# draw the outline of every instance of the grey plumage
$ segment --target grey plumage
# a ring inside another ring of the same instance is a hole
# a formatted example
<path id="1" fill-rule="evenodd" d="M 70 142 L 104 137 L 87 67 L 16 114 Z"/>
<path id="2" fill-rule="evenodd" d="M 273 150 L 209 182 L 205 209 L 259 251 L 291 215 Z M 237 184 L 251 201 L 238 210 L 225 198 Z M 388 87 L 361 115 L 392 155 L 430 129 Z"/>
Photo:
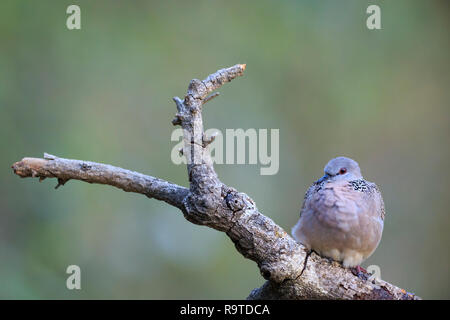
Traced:
<path id="1" fill-rule="evenodd" d="M 292 230 L 293 237 L 299 242 L 323 256 L 342 262 L 345 267 L 352 267 L 357 266 L 374 252 L 381 239 L 385 213 L 383 200 L 380 191 L 374 183 L 364 180 L 361 174 L 359 166 L 354 160 L 344 157 L 339 157 L 331 160 L 324 168 L 325 175 L 320 179 L 311 185 L 306 193 L 299 220 Z"/>

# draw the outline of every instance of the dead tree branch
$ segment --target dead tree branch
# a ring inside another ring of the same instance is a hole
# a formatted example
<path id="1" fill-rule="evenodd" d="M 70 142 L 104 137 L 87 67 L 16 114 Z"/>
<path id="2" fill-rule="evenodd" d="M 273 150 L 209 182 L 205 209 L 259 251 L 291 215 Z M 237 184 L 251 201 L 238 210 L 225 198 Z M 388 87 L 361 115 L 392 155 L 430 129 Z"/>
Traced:
<path id="1" fill-rule="evenodd" d="M 39 177 L 40 181 L 46 178 L 57 178 L 58 182 L 55 188 L 65 184 L 70 179 L 85 181 L 89 183 L 104 184 L 114 186 L 128 192 L 133 192 L 143 194 L 150 198 L 161 200 L 180 209 L 183 207 L 183 200 L 190 191 L 186 188 L 182 187 L 154 177 L 144 175 L 140 173 L 105 164 L 103 164 L 87 161 L 75 160 L 59 158 L 45 153 L 43 159 L 39 158 L 24 158 L 20 161 L 13 164 L 14 173 L 22 177 Z"/>
<path id="2" fill-rule="evenodd" d="M 21 177 L 58 178 L 58 186 L 71 179 L 114 186 L 128 192 L 136 192 L 165 202 L 180 209 L 188 221 L 200 225 L 204 225 L 226 233 L 243 256 L 256 262 L 262 275 L 267 281 L 262 287 L 251 292 L 249 299 L 418 299 L 418 297 L 384 281 L 377 281 L 370 279 L 368 274 L 355 275 L 335 262 L 331 262 L 314 254 L 309 257 L 306 267 L 302 272 L 307 251 L 269 218 L 259 212 L 253 200 L 248 196 L 222 183 L 215 172 L 208 148 L 211 138 L 207 139 L 203 133 L 202 106 L 216 96 L 213 92 L 225 83 L 243 75 L 246 65 L 239 64 L 232 67 L 220 70 L 210 75 L 204 80 L 193 79 L 190 83 L 184 99 L 173 98 L 178 110 L 172 123 L 183 128 L 185 142 L 183 152 L 188 161 L 187 166 L 190 188 L 185 188 L 160 179 L 109 165 L 85 161 L 65 159 L 45 154 L 44 159 L 32 158 L 25 158 L 13 165 L 14 172 Z"/>

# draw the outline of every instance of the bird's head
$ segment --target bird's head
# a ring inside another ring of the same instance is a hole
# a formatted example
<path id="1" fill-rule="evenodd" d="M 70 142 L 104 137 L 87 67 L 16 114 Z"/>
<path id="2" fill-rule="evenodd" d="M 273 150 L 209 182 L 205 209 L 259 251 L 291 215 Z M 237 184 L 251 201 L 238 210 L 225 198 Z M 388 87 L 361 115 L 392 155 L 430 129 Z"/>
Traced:
<path id="1" fill-rule="evenodd" d="M 361 179 L 363 178 L 358 164 L 357 162 L 349 158 L 345 157 L 338 157 L 329 161 L 324 168 L 324 176 L 317 181 L 317 183 L 321 183 L 323 181 L 333 181 L 344 180 L 349 181 Z"/>

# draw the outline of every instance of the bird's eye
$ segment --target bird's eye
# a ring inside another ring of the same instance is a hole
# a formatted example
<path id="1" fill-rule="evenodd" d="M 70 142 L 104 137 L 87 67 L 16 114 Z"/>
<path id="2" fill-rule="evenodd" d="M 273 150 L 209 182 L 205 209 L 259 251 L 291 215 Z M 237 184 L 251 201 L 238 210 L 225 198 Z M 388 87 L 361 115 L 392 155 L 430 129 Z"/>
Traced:
<path id="1" fill-rule="evenodd" d="M 341 168 L 339 172 L 339 174 L 345 174 L 347 171 L 347 169 L 345 168 Z"/>

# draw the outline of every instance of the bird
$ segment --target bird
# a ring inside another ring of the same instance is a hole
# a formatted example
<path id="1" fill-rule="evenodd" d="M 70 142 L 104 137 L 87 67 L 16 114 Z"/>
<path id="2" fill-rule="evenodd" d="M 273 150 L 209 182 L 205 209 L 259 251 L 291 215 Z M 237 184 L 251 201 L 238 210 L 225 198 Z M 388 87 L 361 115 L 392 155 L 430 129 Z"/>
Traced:
<path id="1" fill-rule="evenodd" d="M 340 156 L 329 161 L 324 168 L 324 175 L 310 186 L 305 195 L 298 222 L 292 229 L 292 234 L 295 240 L 305 246 L 310 253 L 314 251 L 323 257 L 340 262 L 346 268 L 356 269 L 358 273 L 365 270 L 359 265 L 375 251 L 381 239 L 384 223 L 385 213 L 384 202 L 380 190 L 376 184 L 365 180 L 362 175 L 359 165 L 355 160 Z"/>

